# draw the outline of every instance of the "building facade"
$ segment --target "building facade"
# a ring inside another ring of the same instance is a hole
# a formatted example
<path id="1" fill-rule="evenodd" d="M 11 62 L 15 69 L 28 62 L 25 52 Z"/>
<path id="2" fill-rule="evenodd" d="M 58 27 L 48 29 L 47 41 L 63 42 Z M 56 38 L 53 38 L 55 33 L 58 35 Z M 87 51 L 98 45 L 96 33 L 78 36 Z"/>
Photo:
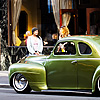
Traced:
<path id="1" fill-rule="evenodd" d="M 100 0 L 54 0 L 1 0 L 0 3 L 0 30 L 1 28 L 0 37 L 0 53 L 1 57 L 0 59 L 1 65 L 0 70 L 7 70 L 11 64 L 16 62 L 23 57 L 28 53 L 27 49 L 25 45 L 25 41 L 24 36 L 27 30 L 31 32 L 31 30 L 33 27 L 37 27 L 39 30 L 39 34 L 42 38 L 44 42 L 45 41 L 49 43 L 45 45 L 44 46 L 44 54 L 45 54 L 51 51 L 47 51 L 46 47 L 54 46 L 54 44 L 52 42 L 52 36 L 54 35 L 57 37 L 55 38 L 56 40 L 59 34 L 58 32 L 61 25 L 64 25 L 68 27 L 71 35 L 84 35 L 86 34 L 99 35 L 100 33 L 100 8 L 99 9 Z M 98 30 L 97 32 L 97 28 L 94 27 L 97 27 L 98 25 Z M 48 36 L 50 36 L 49 40 L 48 41 Z"/>

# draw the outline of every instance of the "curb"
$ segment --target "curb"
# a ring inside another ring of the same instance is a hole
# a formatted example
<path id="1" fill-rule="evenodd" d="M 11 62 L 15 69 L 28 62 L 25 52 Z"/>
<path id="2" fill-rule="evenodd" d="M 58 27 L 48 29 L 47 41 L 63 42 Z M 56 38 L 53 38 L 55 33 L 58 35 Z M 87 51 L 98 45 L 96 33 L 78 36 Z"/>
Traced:
<path id="1" fill-rule="evenodd" d="M 11 88 L 10 84 L 0 84 L 0 88 Z"/>

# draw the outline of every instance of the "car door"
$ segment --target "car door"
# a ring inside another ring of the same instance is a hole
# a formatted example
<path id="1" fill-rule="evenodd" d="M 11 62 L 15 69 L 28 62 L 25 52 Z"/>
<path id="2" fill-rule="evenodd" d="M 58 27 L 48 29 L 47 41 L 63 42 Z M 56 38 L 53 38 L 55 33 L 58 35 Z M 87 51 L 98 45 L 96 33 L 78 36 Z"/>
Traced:
<path id="1" fill-rule="evenodd" d="M 75 45 L 75 43 L 70 41 L 71 42 L 65 42 L 59 43 L 56 47 L 54 51 L 48 60 L 47 67 L 47 83 L 49 88 L 54 89 L 77 89 L 77 68 L 76 64 L 77 60 L 76 55 L 77 55 Z"/>
<path id="2" fill-rule="evenodd" d="M 79 54 L 77 62 L 78 74 L 78 89 L 91 89 L 92 87 L 92 80 L 94 72 L 95 72 L 96 66 L 98 66 L 97 60 L 96 60 L 94 55 L 93 54 L 93 49 L 91 45 L 89 43 L 85 42 L 81 41 L 83 42 L 78 42 Z"/>

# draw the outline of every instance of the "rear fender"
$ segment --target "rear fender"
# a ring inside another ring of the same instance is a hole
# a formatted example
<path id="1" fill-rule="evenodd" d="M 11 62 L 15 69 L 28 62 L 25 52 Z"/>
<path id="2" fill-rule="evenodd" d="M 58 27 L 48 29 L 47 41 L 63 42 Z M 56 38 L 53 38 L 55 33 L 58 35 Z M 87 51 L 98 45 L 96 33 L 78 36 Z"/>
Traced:
<path id="1" fill-rule="evenodd" d="M 100 65 L 99 65 L 96 70 L 93 76 L 92 83 L 92 92 L 95 92 L 95 90 L 98 78 L 100 77 Z"/>

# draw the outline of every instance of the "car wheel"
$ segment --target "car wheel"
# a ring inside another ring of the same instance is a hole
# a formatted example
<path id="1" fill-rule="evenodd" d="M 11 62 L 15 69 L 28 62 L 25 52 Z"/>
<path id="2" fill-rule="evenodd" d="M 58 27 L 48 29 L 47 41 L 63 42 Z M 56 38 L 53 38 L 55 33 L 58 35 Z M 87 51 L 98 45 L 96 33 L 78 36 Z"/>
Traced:
<path id="1" fill-rule="evenodd" d="M 100 78 L 99 76 L 97 83 L 97 87 L 99 92 L 100 92 Z"/>
<path id="2" fill-rule="evenodd" d="M 99 77 L 96 83 L 95 92 L 92 94 L 95 96 L 99 96 L 100 94 L 100 77 Z"/>
<path id="3" fill-rule="evenodd" d="M 28 93 L 32 90 L 31 89 L 28 82 L 25 77 L 21 74 L 17 73 L 19 74 L 15 74 L 13 78 L 13 88 L 14 88 L 16 92 L 21 93 Z"/>

